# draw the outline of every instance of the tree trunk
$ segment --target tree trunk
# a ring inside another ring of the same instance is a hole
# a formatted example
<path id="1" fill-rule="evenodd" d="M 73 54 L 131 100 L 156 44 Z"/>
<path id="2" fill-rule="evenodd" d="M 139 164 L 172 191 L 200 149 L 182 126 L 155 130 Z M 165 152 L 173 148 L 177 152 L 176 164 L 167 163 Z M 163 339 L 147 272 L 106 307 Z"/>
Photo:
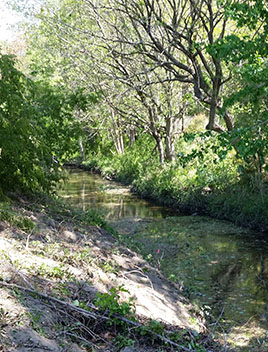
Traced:
<path id="1" fill-rule="evenodd" d="M 114 143 L 116 150 L 117 154 L 122 155 L 120 154 L 124 154 L 124 143 L 122 134 L 119 132 L 117 132 L 114 136 Z"/>
<path id="2" fill-rule="evenodd" d="M 156 142 L 158 151 L 159 159 L 160 163 L 163 165 L 165 164 L 165 156 L 164 147 L 162 139 L 160 135 L 156 133 L 154 133 L 153 136 Z"/>
<path id="3" fill-rule="evenodd" d="M 81 137 L 79 140 L 79 145 L 81 157 L 82 161 L 86 160 L 85 159 L 84 151 L 82 139 Z"/>
<path id="4" fill-rule="evenodd" d="M 112 109 L 112 114 L 111 114 L 113 126 L 113 129 L 111 133 L 114 143 L 114 144 L 117 154 L 122 155 L 120 154 L 124 154 L 124 144 L 123 135 L 121 129 L 121 127 L 119 121 L 116 120 L 114 109 Z"/>
<path id="5" fill-rule="evenodd" d="M 228 111 L 225 111 L 224 117 L 223 117 L 228 130 L 228 131 L 232 131 L 234 127 L 233 121 L 233 117 L 231 115 Z"/>
<path id="6" fill-rule="evenodd" d="M 135 127 L 132 126 L 132 128 L 131 126 L 128 132 L 129 142 L 129 146 L 131 147 L 134 143 L 136 139 L 137 132 Z"/>
<path id="7" fill-rule="evenodd" d="M 172 162 L 173 161 L 175 160 L 175 142 L 176 124 L 176 120 L 173 116 L 169 116 L 167 120 L 166 121 L 166 129 L 165 148 L 165 155 L 167 160 Z"/>

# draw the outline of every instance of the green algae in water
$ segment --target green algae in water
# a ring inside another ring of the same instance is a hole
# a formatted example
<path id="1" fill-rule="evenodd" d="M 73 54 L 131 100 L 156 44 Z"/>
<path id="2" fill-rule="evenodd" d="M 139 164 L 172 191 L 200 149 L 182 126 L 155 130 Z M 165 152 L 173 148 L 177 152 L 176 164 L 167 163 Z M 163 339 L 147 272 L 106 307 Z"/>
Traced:
<path id="1" fill-rule="evenodd" d="M 153 261 L 160 266 L 165 275 L 184 286 L 191 299 L 195 299 L 204 305 L 212 306 L 215 315 L 219 314 L 224 306 L 224 318 L 230 322 L 242 323 L 254 316 L 260 320 L 263 314 L 263 309 L 268 303 L 268 267 L 267 244 L 261 243 L 261 247 L 253 239 L 248 237 L 249 233 L 245 230 L 223 221 L 214 220 L 210 218 L 196 216 L 196 217 L 183 216 L 168 218 L 147 226 L 146 230 L 135 236 L 136 241 L 141 243 L 145 251 L 152 254 Z"/>
<path id="2" fill-rule="evenodd" d="M 113 224 L 118 224 L 118 230 L 126 229 L 126 242 L 140 250 L 145 257 L 161 269 L 170 280 L 179 283 L 192 302 L 203 305 L 203 309 L 207 316 L 213 315 L 212 321 L 216 321 L 224 307 L 224 313 L 221 320 L 227 330 L 231 329 L 229 335 L 233 345 L 234 336 L 242 335 L 245 342 L 245 334 L 250 334 L 250 340 L 254 340 L 254 335 L 261 335 L 260 331 L 267 330 L 268 322 L 268 246 L 267 239 L 224 221 L 215 220 L 208 217 L 194 216 L 169 216 L 173 212 L 165 208 L 156 206 L 133 195 L 123 186 L 117 183 L 101 179 L 99 176 L 78 170 L 72 170 L 68 182 L 59 193 L 66 201 L 83 209 L 94 208 L 106 214 L 107 219 L 116 220 Z M 250 342 L 246 342 L 244 351 L 258 351 L 255 347 L 250 348 Z M 249 322 L 254 325 L 248 327 Z"/>

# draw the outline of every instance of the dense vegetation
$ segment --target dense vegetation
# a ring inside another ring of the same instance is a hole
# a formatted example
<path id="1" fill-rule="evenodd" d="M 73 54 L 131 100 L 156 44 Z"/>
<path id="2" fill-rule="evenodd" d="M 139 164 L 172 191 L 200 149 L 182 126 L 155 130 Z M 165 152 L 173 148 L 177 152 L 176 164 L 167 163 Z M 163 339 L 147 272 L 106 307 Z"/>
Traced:
<path id="1" fill-rule="evenodd" d="M 23 73 L 16 68 L 15 59 L 7 55 L 0 56 L 1 78 L 0 95 L 1 99 L 0 130 L 0 188 L 2 193 L 16 189 L 36 191 L 50 189 L 59 176 L 59 166 L 54 157 L 61 163 L 76 158 L 108 175 L 133 184 L 135 191 L 161 202 L 191 212 L 202 212 L 264 229 L 268 224 L 267 170 L 268 128 L 267 110 L 268 42 L 268 9 L 264 1 L 256 0 L 249 2 L 231 0 L 167 1 L 120 1 L 114 0 L 89 2 L 84 0 L 51 0 L 29 9 L 22 0 L 19 10 L 24 11 L 33 19 L 24 28 L 28 54 L 21 58 Z"/>
<path id="2" fill-rule="evenodd" d="M 159 321 L 138 322 L 134 316 L 135 306 L 131 299 L 123 303 L 120 294 L 129 292 L 115 279 L 119 270 L 129 284 L 129 273 L 136 272 L 148 278 L 148 287 L 141 288 L 140 281 L 134 282 L 138 292 L 143 290 L 142 301 L 149 285 L 153 292 L 147 298 L 153 302 L 156 294 L 150 275 L 154 271 L 159 282 L 160 261 L 158 236 L 146 256 L 156 252 L 159 271 L 141 264 L 133 266 L 135 253 L 120 247 L 121 239 L 95 211 L 71 210 L 56 200 L 47 198 L 63 175 L 63 164 L 72 162 L 94 170 L 109 178 L 114 178 L 131 185 L 138 194 L 190 214 L 206 214 L 265 231 L 268 226 L 268 7 L 265 0 L 40 0 L 5 0 L 25 16 L 21 37 L 12 43 L 0 43 L 0 232 L 1 236 L 0 271 L 0 292 L 12 291 L 3 310 L 0 306 L 0 346 L 13 341 L 4 332 L 15 328 L 27 327 L 33 337 L 32 330 L 61 342 L 60 335 L 64 334 L 64 346 L 68 346 L 71 339 L 95 350 L 94 343 L 118 350 L 140 342 L 146 345 L 154 344 L 164 350 L 174 349 L 186 351 L 226 350 L 226 342 L 214 343 L 214 333 L 225 310 L 218 316 L 202 316 L 205 334 L 163 325 Z M 266 280 L 264 258 L 255 274 L 256 286 L 265 292 Z M 267 335 L 264 331 L 254 335 L 251 342 L 264 351 L 267 345 Z M 176 308 L 179 292 L 161 276 L 165 298 L 174 293 Z M 32 308 L 22 316 L 15 304 L 13 317 L 8 311 L 15 301 Z M 53 302 L 53 323 L 42 319 L 49 301 Z M 95 295 L 95 306 L 87 305 L 92 299 L 89 288 L 93 283 L 99 291 L 101 282 L 103 293 Z M 206 253 L 198 243 L 195 249 L 199 256 Z M 195 318 L 195 309 L 188 307 L 190 320 Z M 227 271 L 231 278 L 235 268 L 229 257 L 231 267 Z M 182 269 L 178 267 L 168 278 L 173 279 Z M 256 321 L 253 315 L 241 328 Z M 191 268 L 193 259 L 189 262 L 186 251 L 185 264 Z M 172 242 L 175 251 L 186 249 Z M 129 262 L 123 273 L 122 258 Z M 210 319 L 212 324 L 206 328 L 203 321 Z M 185 227 L 185 238 L 192 235 Z M 90 315 L 94 318 L 90 325 L 87 320 Z M 197 279 L 197 274 L 190 277 L 191 282 Z M 160 260 L 165 261 L 164 250 Z M 265 322 L 265 312 L 261 319 Z"/>
<path id="3" fill-rule="evenodd" d="M 66 91 L 55 89 L 40 82 L 35 82 L 16 69 L 14 56 L 7 55 L 0 55 L 0 62 L 1 75 L 0 88 L 1 105 L 0 110 L 0 192 L 15 191 L 49 191 L 53 185 L 60 178 L 57 160 L 52 158 L 56 155 L 61 160 L 66 160 L 74 151 L 74 145 L 72 141 L 77 139 L 76 135 L 80 129 L 72 116 L 74 106 L 73 97 Z"/>

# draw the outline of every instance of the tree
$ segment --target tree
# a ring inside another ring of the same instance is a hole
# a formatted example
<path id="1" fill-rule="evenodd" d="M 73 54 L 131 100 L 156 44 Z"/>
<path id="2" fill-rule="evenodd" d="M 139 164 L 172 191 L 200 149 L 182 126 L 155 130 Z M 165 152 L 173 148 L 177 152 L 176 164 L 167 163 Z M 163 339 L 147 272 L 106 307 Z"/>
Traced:
<path id="1" fill-rule="evenodd" d="M 188 0 L 178 1 L 157 1 L 153 0 L 133 1 L 124 1 L 110 0 L 104 5 L 102 1 L 88 2 L 102 17 L 105 11 L 114 13 L 109 22 L 111 27 L 115 29 L 120 36 L 120 41 L 131 47 L 134 52 L 147 57 L 154 62 L 156 66 L 162 67 L 172 75 L 172 79 L 193 86 L 195 96 L 203 103 L 209 105 L 209 122 L 206 128 L 220 132 L 224 130 L 217 123 L 216 118 L 217 112 L 221 112 L 222 102 L 221 96 L 224 85 L 230 78 L 227 70 L 219 59 L 205 49 L 226 35 L 228 18 L 225 14 L 225 6 L 229 1 L 202 0 L 196 1 Z M 223 117 L 228 130 L 232 130 L 234 126 L 233 120 L 229 113 L 225 110 Z M 136 35 L 132 38 L 127 31 L 123 31 L 119 26 L 127 22 L 131 24 Z M 106 39 L 113 43 L 112 36 Z"/>
<path id="2" fill-rule="evenodd" d="M 219 40 L 212 45 L 209 49 L 212 55 L 226 62 L 229 66 L 233 75 L 239 83 L 236 90 L 225 99 L 224 104 L 224 109 L 232 109 L 236 117 L 238 129 L 235 130 L 233 136 L 239 156 L 243 161 L 243 165 L 240 166 L 240 171 L 244 178 L 250 177 L 251 183 L 259 189 L 263 203 L 264 201 L 264 172 L 268 170 L 268 144 L 267 140 L 268 130 L 268 42 L 268 7 L 265 1 L 257 0 L 246 2 L 240 0 L 231 2 L 226 8 L 226 14 L 234 20 L 238 27 L 242 29 L 240 35 L 231 34 Z"/>
<path id="3" fill-rule="evenodd" d="M 50 5 L 39 14 L 40 23 L 32 31 L 32 36 L 34 40 L 31 45 L 39 60 L 44 64 L 39 66 L 47 67 L 46 72 L 54 72 L 53 75 L 58 75 L 71 87 L 83 86 L 88 90 L 95 90 L 101 97 L 101 104 L 106 104 L 110 117 L 104 120 L 114 141 L 115 149 L 119 154 L 124 152 L 123 135 L 130 133 L 129 139 L 133 140 L 134 131 L 142 129 L 151 134 L 156 141 L 160 162 L 164 163 L 165 159 L 171 161 L 175 159 L 175 149 L 174 145 L 179 123 L 186 114 L 188 105 L 181 95 L 187 93 L 187 86 L 183 87 L 173 80 L 170 73 L 160 66 L 155 67 L 154 61 L 139 52 L 135 53 L 130 45 L 121 40 L 120 33 L 124 30 L 133 37 L 137 36 L 130 22 L 122 21 L 115 28 L 111 20 L 112 13 L 105 11 L 96 12 L 95 7 L 83 1 L 64 0 L 59 2 L 59 6 Z M 92 123 L 92 114 L 88 122 Z M 81 13 L 85 14 L 82 18 Z M 165 139 L 165 148 L 163 143 Z"/>
<path id="4" fill-rule="evenodd" d="M 241 1 L 235 1 L 226 8 L 226 13 L 236 22 L 238 27 L 242 29 L 242 34 L 238 35 L 232 34 L 214 43 L 209 50 L 212 55 L 216 56 L 219 60 L 223 60 L 231 67 L 233 75 L 236 75 L 240 83 L 240 88 L 227 98 L 225 104 L 227 106 L 239 101 L 251 104 L 260 113 L 259 108 L 261 104 L 266 112 L 268 109 L 266 104 L 267 100 L 268 76 L 268 45 L 267 41 L 268 35 L 268 7 L 263 0 L 255 0 L 248 3 Z"/>
<path id="5" fill-rule="evenodd" d="M 63 161 L 67 157 L 74 153 L 74 146 L 73 141 L 77 139 L 76 135 L 81 133 L 77 125 L 72 122 L 72 111 L 77 104 L 71 95 L 67 100 L 63 92 L 57 93 L 50 87 L 42 83 L 38 83 L 28 78 L 15 67 L 15 58 L 8 55 L 0 55 L 0 71 L 1 75 L 0 86 L 0 175 L 0 188 L 4 191 L 16 190 L 49 191 L 55 181 L 59 179 L 58 166 L 52 160 L 52 156 L 56 155 L 59 160 Z"/>

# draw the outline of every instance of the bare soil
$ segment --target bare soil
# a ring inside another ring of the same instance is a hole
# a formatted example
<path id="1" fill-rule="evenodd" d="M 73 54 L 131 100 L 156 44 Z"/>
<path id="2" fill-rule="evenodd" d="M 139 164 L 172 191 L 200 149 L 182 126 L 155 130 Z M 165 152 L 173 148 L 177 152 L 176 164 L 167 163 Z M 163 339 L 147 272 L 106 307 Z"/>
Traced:
<path id="1" fill-rule="evenodd" d="M 87 224 L 78 214 L 52 203 L 21 199 L 18 203 L 9 206 L 9 212 L 29 221 L 31 229 L 23 229 L 10 221 L 0 221 L 0 351 L 6 352 L 13 351 L 23 352 L 38 351 L 73 351 L 154 351 L 176 350 L 172 347 L 161 345 L 156 339 L 150 341 L 146 338 L 135 338 L 129 341 L 120 337 L 124 332 L 117 328 L 109 326 L 103 321 L 90 321 L 70 311 L 68 307 L 43 298 L 39 294 L 54 297 L 73 306 L 86 307 L 94 302 L 97 292 L 109 293 L 111 288 L 123 286 L 128 292 L 120 292 L 120 302 L 128 301 L 131 296 L 136 307 L 136 315 L 139 322 L 148 323 L 151 319 L 162 322 L 164 327 L 180 336 L 186 349 L 194 337 L 206 336 L 205 321 L 200 313 L 181 293 L 178 287 L 165 279 L 157 268 L 152 267 L 136 253 L 122 245 L 116 237 L 100 227 Z M 15 285 L 23 287 L 30 291 L 18 289 Z"/>

